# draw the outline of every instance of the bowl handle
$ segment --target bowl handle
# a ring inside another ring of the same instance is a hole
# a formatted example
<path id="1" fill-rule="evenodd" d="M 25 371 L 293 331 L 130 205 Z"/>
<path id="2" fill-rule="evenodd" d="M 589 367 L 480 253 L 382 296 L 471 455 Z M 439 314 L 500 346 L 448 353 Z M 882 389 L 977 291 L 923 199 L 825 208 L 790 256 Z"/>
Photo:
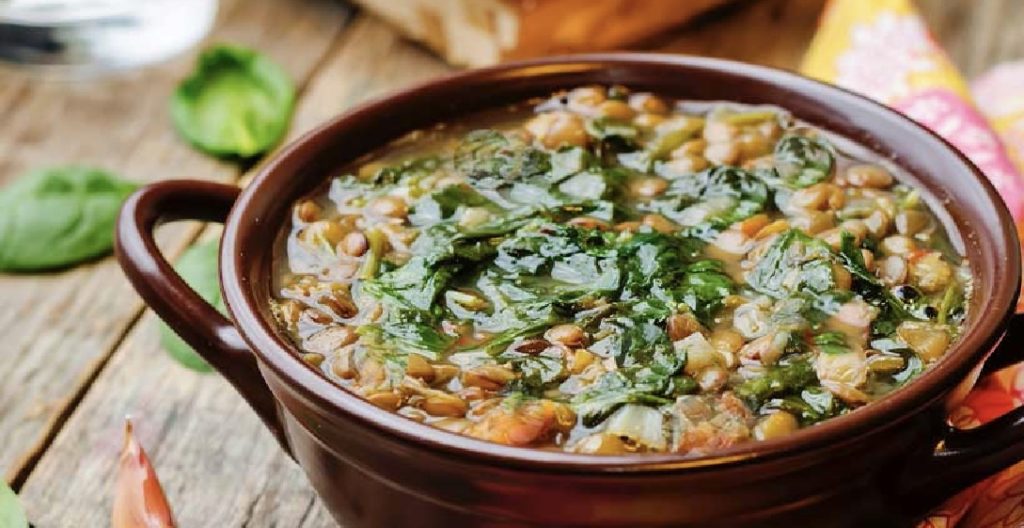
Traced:
<path id="1" fill-rule="evenodd" d="M 972 429 L 960 429 L 944 424 L 935 448 L 912 458 L 909 462 L 907 471 L 899 483 L 903 498 L 912 506 L 932 506 L 983 479 L 1024 460 L 1024 406 L 1018 407 L 995 419 Z M 1011 319 L 1005 335 L 989 356 L 982 371 L 984 375 L 1021 361 L 1024 355 L 1024 314 L 1016 314 Z"/>
<path id="2" fill-rule="evenodd" d="M 135 289 L 150 307 L 179 335 L 235 387 L 274 435 L 285 450 L 290 451 L 273 396 L 261 374 L 255 357 L 231 321 L 193 291 L 173 269 L 157 247 L 153 235 L 154 229 L 161 224 L 183 219 L 224 222 L 240 192 L 237 186 L 190 180 L 170 180 L 145 186 L 129 197 L 122 207 L 116 229 L 116 253 L 118 261 Z"/>

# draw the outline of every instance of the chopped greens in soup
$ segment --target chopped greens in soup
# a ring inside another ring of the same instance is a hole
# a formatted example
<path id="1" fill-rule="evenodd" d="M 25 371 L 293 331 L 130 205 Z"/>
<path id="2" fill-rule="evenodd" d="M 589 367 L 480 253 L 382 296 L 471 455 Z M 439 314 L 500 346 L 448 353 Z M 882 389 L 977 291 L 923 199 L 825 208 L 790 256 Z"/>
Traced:
<path id="1" fill-rule="evenodd" d="M 382 408 L 443 429 L 492 442 L 596 454 L 675 452 L 698 455 L 744 442 L 779 437 L 864 406 L 909 382 L 944 355 L 963 324 L 970 287 L 969 268 L 918 191 L 896 180 L 897 170 L 857 144 L 797 121 L 782 108 L 674 101 L 617 87 L 589 86 L 412 134 L 347 169 L 324 189 L 295 205 L 292 225 L 275 266 L 274 313 L 307 362 L 346 388 Z"/>

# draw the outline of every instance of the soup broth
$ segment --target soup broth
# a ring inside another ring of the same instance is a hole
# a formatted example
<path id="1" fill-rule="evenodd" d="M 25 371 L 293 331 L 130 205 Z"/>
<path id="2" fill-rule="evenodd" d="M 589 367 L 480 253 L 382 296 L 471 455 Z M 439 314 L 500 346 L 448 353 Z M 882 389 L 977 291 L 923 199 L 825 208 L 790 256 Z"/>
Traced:
<path id="1" fill-rule="evenodd" d="M 340 171 L 324 188 L 296 204 L 274 268 L 273 312 L 306 361 L 335 382 L 379 407 L 446 430 L 497 443 L 596 454 L 671 452 L 699 455 L 743 442 L 781 437 L 871 403 L 912 380 L 943 356 L 960 331 L 971 288 L 969 268 L 919 191 L 900 181 L 898 169 L 862 147 L 795 119 L 782 108 L 676 101 L 619 87 L 588 86 L 416 132 Z"/>

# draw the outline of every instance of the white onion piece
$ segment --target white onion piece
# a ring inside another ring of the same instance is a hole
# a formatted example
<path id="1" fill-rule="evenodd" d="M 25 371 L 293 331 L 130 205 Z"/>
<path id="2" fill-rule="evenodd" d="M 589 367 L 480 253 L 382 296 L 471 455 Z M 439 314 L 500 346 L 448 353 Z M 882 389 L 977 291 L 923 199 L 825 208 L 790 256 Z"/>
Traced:
<path id="1" fill-rule="evenodd" d="M 622 407 L 614 413 L 606 420 L 605 433 L 628 438 L 637 443 L 655 450 L 663 450 L 667 448 L 666 436 L 664 430 L 664 417 L 658 409 L 637 405 L 629 404 Z"/>

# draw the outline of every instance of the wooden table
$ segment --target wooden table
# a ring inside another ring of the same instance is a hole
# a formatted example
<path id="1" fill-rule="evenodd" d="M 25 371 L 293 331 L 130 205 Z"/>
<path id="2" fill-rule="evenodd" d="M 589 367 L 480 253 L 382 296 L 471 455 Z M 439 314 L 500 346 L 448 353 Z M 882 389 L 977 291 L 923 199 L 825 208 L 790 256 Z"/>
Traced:
<path id="1" fill-rule="evenodd" d="M 111 258 L 64 272 L 46 275 L 0 276 L 0 472 L 19 492 L 36 527 L 107 526 L 124 415 L 134 416 L 138 434 L 155 463 L 180 526 L 326 527 L 334 525 L 297 468 L 278 448 L 251 411 L 219 376 L 190 372 L 170 360 L 159 346 L 154 315 L 145 309 Z M 173 133 L 167 115 L 168 96 L 192 65 L 192 55 L 159 66 L 113 78 L 73 84 L 45 81 L 20 74 L 0 71 L 0 186 L 29 168 L 73 162 L 107 167 L 138 181 L 188 177 L 231 182 L 246 176 L 237 166 L 212 160 L 185 146 Z M 223 0 L 219 22 L 210 40 L 239 43 L 261 49 L 287 68 L 302 89 L 291 137 L 365 99 L 442 73 L 449 68 L 420 48 L 402 39 L 380 22 L 332 0 Z M 823 0 L 763 0 L 723 9 L 686 28 L 650 41 L 645 48 L 725 57 L 794 69 L 813 31 Z M 1017 27 L 1024 18 L 1024 3 L 1017 0 L 926 0 L 921 5 L 933 30 L 968 76 L 999 61 L 1024 56 L 1024 33 Z M 165 228 L 158 238 L 171 259 L 204 232 L 201 225 L 181 224 Z"/>

